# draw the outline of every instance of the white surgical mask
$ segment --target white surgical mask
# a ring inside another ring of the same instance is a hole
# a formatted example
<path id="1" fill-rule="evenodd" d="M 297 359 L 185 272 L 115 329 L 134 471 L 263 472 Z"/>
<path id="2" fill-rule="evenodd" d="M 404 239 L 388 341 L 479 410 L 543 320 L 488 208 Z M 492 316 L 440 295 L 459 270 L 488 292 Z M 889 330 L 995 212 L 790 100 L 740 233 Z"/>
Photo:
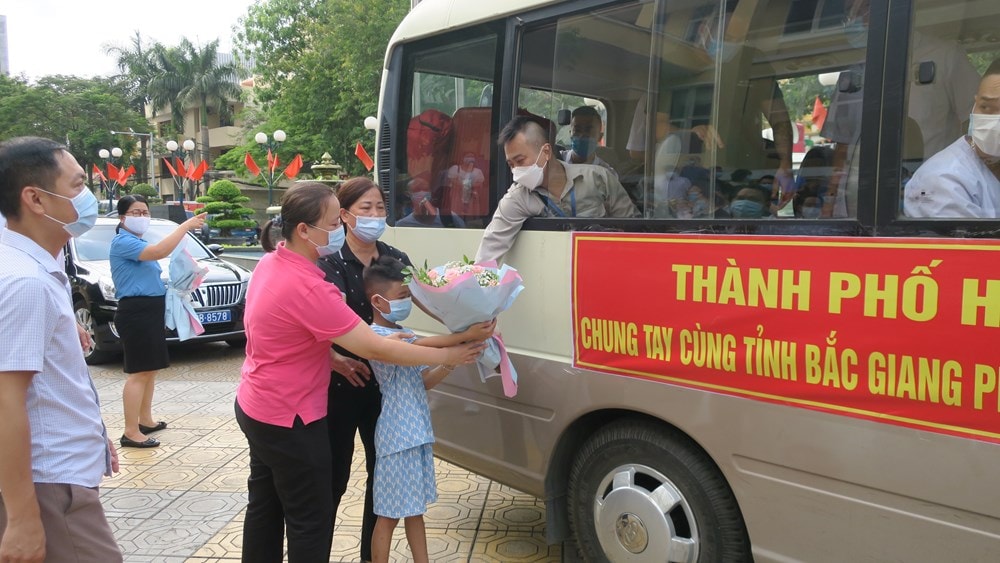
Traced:
<path id="1" fill-rule="evenodd" d="M 542 153 L 541 149 L 534 164 L 527 166 L 512 167 L 513 180 L 517 183 L 529 189 L 533 189 L 539 186 L 543 179 L 544 169 L 544 165 L 540 166 L 538 164 Z"/>
<path id="2" fill-rule="evenodd" d="M 1000 115 L 981 114 L 973 113 L 970 116 L 970 121 L 968 133 L 976 147 L 983 153 L 992 157 L 1000 157 Z"/>
<path id="3" fill-rule="evenodd" d="M 143 216 L 137 217 L 127 215 L 124 219 L 124 228 L 141 237 L 148 229 L 151 221 L 150 217 Z"/>

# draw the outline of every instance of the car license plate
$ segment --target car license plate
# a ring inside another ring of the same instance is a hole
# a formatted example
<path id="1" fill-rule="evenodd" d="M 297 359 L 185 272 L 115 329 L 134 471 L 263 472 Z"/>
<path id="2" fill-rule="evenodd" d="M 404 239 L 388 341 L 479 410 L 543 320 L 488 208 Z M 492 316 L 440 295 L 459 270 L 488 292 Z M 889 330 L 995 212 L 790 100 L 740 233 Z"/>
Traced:
<path id="1" fill-rule="evenodd" d="M 209 324 L 229 322 L 232 320 L 232 315 L 231 310 L 221 310 L 217 311 L 196 312 L 200 323 L 204 325 Z"/>

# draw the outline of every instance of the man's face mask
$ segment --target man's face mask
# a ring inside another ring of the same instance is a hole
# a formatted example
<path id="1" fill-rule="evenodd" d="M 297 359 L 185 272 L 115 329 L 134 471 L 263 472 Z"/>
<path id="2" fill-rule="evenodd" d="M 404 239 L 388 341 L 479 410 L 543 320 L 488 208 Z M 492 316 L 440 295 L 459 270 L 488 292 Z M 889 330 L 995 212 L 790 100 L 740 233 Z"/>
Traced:
<path id="1" fill-rule="evenodd" d="M 571 139 L 571 147 L 574 153 L 582 158 L 587 159 L 595 152 L 597 145 L 596 139 L 588 136 L 573 136 Z"/>
<path id="2" fill-rule="evenodd" d="M 763 216 L 764 205 L 756 201 L 746 199 L 733 201 L 730 205 L 730 213 L 735 218 L 759 218 Z"/>
<path id="3" fill-rule="evenodd" d="M 544 175 L 544 166 L 538 164 L 544 151 L 544 145 L 533 164 L 529 166 L 522 166 L 512 167 L 513 180 L 519 184 L 530 190 L 535 188 L 541 185 Z"/>
<path id="4" fill-rule="evenodd" d="M 984 154 L 991 157 L 996 157 L 1000 158 L 1000 115 L 982 114 L 972 113 L 970 116 L 970 121 L 968 133 L 976 147 Z"/>

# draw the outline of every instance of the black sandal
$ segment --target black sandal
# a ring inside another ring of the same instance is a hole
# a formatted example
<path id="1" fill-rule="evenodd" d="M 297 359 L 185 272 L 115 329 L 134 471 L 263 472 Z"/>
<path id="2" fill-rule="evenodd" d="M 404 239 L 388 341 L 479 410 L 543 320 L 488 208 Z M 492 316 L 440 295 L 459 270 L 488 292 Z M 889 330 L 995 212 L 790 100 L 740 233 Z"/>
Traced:
<path id="1" fill-rule="evenodd" d="M 144 448 L 152 448 L 160 446 L 160 442 L 154 438 L 148 438 L 144 441 L 140 442 L 131 439 L 123 435 L 120 440 L 121 447 Z"/>
<path id="2" fill-rule="evenodd" d="M 160 421 L 154 426 L 147 426 L 140 424 L 138 426 L 140 430 L 143 434 L 148 434 L 162 430 L 168 427 L 166 421 Z"/>

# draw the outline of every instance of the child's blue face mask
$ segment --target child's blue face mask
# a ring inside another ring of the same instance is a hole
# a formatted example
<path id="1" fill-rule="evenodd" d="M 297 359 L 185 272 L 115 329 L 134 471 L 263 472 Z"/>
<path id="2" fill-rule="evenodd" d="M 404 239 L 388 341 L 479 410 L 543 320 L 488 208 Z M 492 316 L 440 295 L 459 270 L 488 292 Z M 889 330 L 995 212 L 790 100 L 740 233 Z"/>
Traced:
<path id="1" fill-rule="evenodd" d="M 398 323 L 406 319 L 412 311 L 412 300 L 410 297 L 394 300 L 389 300 L 381 296 L 380 297 L 389 303 L 390 311 L 387 313 L 379 311 L 386 320 L 393 323 Z"/>

